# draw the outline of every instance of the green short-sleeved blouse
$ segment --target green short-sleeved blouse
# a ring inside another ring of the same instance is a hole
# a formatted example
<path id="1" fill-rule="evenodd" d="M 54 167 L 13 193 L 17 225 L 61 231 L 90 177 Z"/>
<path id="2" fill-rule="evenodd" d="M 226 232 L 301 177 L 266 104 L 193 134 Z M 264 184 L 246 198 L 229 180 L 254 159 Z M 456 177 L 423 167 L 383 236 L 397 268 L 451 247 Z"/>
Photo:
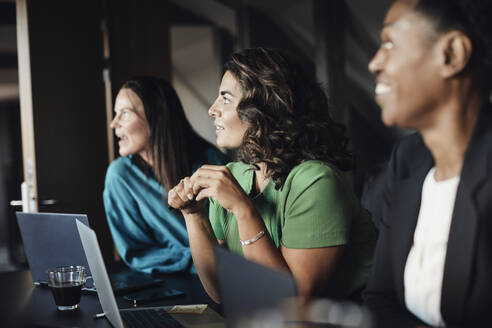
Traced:
<path id="1" fill-rule="evenodd" d="M 346 245 L 343 254 L 323 296 L 338 298 L 346 297 L 362 288 L 368 279 L 377 235 L 368 211 L 363 209 L 353 193 L 347 185 L 338 169 L 324 162 L 311 160 L 294 167 L 281 188 L 277 191 L 274 184 L 271 180 L 261 193 L 252 198 L 255 207 L 262 218 L 273 241 L 277 247 L 283 246 L 287 248 L 315 248 Z M 211 224 L 217 239 L 226 241 L 228 247 L 232 252 L 242 255 L 242 247 L 240 243 L 237 222 L 235 217 L 211 199 L 209 212 Z M 226 165 L 248 195 L 251 195 L 254 173 L 250 165 L 237 162 Z"/>

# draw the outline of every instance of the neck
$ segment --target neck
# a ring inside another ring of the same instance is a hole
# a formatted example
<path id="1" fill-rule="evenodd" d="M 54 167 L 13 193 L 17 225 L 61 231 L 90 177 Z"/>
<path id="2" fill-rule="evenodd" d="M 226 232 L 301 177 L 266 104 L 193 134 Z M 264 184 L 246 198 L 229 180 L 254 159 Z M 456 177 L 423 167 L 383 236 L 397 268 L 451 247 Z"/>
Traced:
<path id="1" fill-rule="evenodd" d="M 463 164 L 465 153 L 476 125 L 479 113 L 484 103 L 483 98 L 474 95 L 467 98 L 455 99 L 443 105 L 433 123 L 420 131 L 423 138 L 424 142 L 431 152 L 435 163 L 435 177 L 436 181 L 445 180 L 460 175 Z"/>
<path id="2" fill-rule="evenodd" d="M 262 162 L 263 163 L 259 163 L 258 165 L 260 169 L 261 170 L 256 171 L 256 176 L 264 180 L 266 176 L 266 164 Z"/>
<path id="3" fill-rule="evenodd" d="M 148 150 L 144 150 L 138 154 L 145 162 L 153 168 L 154 166 L 154 164 L 152 160 L 152 157 L 149 151 Z"/>
<path id="4" fill-rule="evenodd" d="M 264 163 L 259 163 L 258 165 L 260 169 L 255 171 L 255 188 L 258 193 L 263 191 L 270 179 L 266 177 L 266 164 Z"/>

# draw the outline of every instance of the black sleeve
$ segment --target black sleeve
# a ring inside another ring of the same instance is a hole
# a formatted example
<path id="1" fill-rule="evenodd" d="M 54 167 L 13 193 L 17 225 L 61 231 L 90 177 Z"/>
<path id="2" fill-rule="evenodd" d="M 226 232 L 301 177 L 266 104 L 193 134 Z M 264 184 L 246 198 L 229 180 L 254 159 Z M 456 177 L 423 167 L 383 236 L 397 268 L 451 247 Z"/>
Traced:
<path id="1" fill-rule="evenodd" d="M 393 151 L 386 173 L 386 185 L 383 197 L 383 213 L 381 223 L 379 227 L 379 237 L 376 248 L 372 272 L 369 282 L 363 294 L 364 304 L 372 313 L 376 322 L 376 327 L 416 327 L 425 324 L 404 308 L 397 299 L 393 277 L 393 265 L 391 255 L 392 246 L 391 225 L 391 219 L 387 215 L 391 206 L 391 196 L 393 185 L 398 176 L 399 145 L 397 145 Z"/>

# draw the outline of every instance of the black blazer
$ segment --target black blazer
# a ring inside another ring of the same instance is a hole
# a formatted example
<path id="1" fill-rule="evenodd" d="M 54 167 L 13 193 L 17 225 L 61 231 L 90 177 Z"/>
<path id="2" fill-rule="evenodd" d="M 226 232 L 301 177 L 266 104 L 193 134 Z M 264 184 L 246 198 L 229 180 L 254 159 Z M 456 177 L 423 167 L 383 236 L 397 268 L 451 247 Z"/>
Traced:
<path id="1" fill-rule="evenodd" d="M 445 262 L 441 302 L 441 313 L 447 326 L 480 326 L 488 322 L 492 327 L 492 109 L 489 105 L 481 111 L 478 122 L 466 152 L 456 198 L 452 219 Z M 421 193 L 424 180 L 433 163 L 432 155 L 417 133 L 403 139 L 394 150 L 388 168 L 386 189 L 383 198 L 383 214 L 378 243 L 376 249 L 372 276 L 364 293 L 365 304 L 375 313 L 377 327 L 414 327 L 425 324 L 406 310 L 404 299 L 404 271 L 407 258 L 412 244 L 420 207 Z"/>

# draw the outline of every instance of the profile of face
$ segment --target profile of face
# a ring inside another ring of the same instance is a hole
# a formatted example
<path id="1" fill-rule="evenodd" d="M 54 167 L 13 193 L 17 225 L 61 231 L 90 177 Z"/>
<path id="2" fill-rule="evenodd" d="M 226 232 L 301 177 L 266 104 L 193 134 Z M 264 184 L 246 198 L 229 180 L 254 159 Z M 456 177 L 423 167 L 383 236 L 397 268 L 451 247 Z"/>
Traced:
<path id="1" fill-rule="evenodd" d="M 114 129 L 116 135 L 119 139 L 118 143 L 119 147 L 119 155 L 124 156 L 139 154 L 145 159 L 150 139 L 150 129 L 146 118 L 142 101 L 135 92 L 127 88 L 122 88 L 116 97 L 114 109 L 116 114 L 110 125 L 110 127 Z"/>
<path id="2" fill-rule="evenodd" d="M 369 64 L 369 70 L 376 75 L 376 86 L 375 90 L 376 100 L 382 109 L 382 121 L 389 126 L 397 126 L 412 129 L 419 129 L 424 125 L 435 119 L 435 110 L 442 99 L 444 92 L 440 70 L 443 58 L 438 40 L 439 37 L 430 19 L 413 10 L 416 0 L 396 0 L 387 13 L 381 33 L 381 45 L 375 56 Z"/>
<path id="3" fill-rule="evenodd" d="M 208 111 L 209 115 L 214 118 L 214 123 L 216 130 L 216 140 L 219 147 L 230 149 L 239 148 L 242 144 L 245 133 L 248 128 L 248 124 L 240 120 L 237 109 L 243 95 L 242 89 L 240 83 L 230 71 L 226 71 L 222 79 L 219 89 L 219 95 Z"/>

